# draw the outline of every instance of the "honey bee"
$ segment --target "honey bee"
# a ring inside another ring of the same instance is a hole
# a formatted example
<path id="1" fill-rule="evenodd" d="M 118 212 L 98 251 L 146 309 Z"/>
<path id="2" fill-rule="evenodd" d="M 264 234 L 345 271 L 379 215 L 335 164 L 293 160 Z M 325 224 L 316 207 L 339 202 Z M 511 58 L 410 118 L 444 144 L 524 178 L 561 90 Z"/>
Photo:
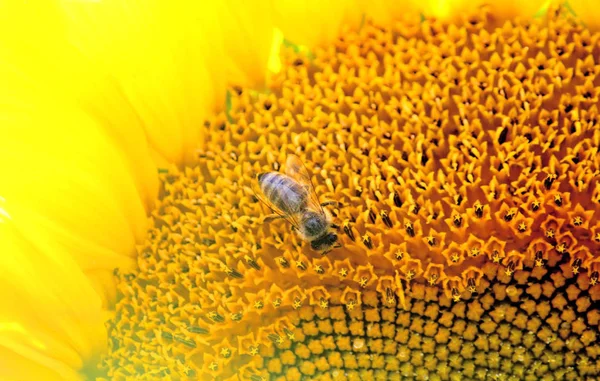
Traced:
<path id="1" fill-rule="evenodd" d="M 279 219 L 285 219 L 293 228 L 303 240 L 310 242 L 312 249 L 325 255 L 334 248 L 342 247 L 338 240 L 338 236 L 332 229 L 337 227 L 332 222 L 331 214 L 322 207 L 338 203 L 334 201 L 321 203 L 316 193 L 308 171 L 300 159 L 294 155 L 289 155 L 286 162 L 286 173 L 272 172 L 261 173 L 257 175 L 259 191 L 254 190 L 256 197 L 270 208 L 273 214 L 264 218 L 264 222 Z"/>

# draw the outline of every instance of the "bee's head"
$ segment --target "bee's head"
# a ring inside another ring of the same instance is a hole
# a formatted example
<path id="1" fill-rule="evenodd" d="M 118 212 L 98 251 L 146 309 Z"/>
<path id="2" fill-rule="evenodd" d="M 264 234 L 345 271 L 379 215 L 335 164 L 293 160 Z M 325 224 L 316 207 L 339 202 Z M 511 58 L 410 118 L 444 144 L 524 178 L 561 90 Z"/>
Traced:
<path id="1" fill-rule="evenodd" d="M 330 232 L 312 241 L 311 242 L 311 246 L 313 250 L 318 251 L 322 251 L 330 249 L 335 245 L 338 239 L 337 233 Z"/>

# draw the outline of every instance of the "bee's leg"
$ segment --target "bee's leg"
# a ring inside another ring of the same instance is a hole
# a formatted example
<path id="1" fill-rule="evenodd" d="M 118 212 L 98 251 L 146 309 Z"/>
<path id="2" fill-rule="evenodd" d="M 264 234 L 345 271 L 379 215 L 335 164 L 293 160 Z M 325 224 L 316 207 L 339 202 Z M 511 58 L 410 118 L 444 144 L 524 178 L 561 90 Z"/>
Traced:
<path id="1" fill-rule="evenodd" d="M 322 206 L 331 206 L 329 205 L 336 206 L 341 206 L 341 203 L 337 201 L 327 201 L 320 204 Z"/>
<path id="2" fill-rule="evenodd" d="M 334 249 L 343 247 L 342 246 L 339 242 L 335 244 L 335 245 L 328 249 L 321 252 L 321 256 L 324 256 L 333 250 Z"/>
<path id="3" fill-rule="evenodd" d="M 265 216 L 263 220 L 263 223 L 268 223 L 273 221 L 276 220 L 284 218 L 283 216 L 276 214 L 270 214 L 272 215 Z"/>
<path id="4" fill-rule="evenodd" d="M 334 229 L 339 230 L 340 226 L 336 224 L 331 223 L 333 224 L 329 225 Z"/>

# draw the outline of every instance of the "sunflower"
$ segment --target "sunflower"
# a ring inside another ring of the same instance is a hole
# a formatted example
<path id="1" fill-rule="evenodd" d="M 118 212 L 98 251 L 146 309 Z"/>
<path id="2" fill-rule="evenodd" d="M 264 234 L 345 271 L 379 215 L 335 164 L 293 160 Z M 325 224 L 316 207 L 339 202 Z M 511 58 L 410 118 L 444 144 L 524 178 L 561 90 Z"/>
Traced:
<path id="1" fill-rule="evenodd" d="M 0 186 L 0 219 L 4 306 L 0 315 L 0 378 L 11 380 L 150 379 L 265 380 L 476 379 L 480 380 L 595 379 L 600 375 L 598 346 L 600 246 L 600 179 L 598 111 L 600 35 L 592 1 L 485 4 L 471 1 L 372 2 L 326 1 L 225 2 L 211 5 L 193 2 L 91 0 L 5 1 L 0 6 L 1 154 L 4 172 Z M 256 173 L 284 170 L 287 155 L 298 154 L 311 172 L 317 195 L 339 203 L 330 207 L 343 247 L 320 257 L 282 221 L 263 224 L 265 210 L 251 192 Z"/>

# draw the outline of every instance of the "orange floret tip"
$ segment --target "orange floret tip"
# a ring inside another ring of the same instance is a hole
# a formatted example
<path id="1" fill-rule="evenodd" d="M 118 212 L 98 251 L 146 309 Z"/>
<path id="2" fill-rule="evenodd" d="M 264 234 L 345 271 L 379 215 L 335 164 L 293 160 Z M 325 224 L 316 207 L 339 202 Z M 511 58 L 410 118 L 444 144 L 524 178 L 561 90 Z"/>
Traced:
<path id="1" fill-rule="evenodd" d="M 340 299 L 341 303 L 342 303 L 347 306 L 350 305 L 356 306 L 360 305 L 362 301 L 362 297 L 361 292 L 349 287 L 346 287 L 342 293 L 342 295 Z"/>
<path id="2" fill-rule="evenodd" d="M 456 242 L 451 242 L 448 247 L 443 253 L 446 259 L 446 263 L 450 266 L 461 266 L 464 261 L 465 261 L 467 252 L 463 249 L 463 245 Z"/>
<path id="3" fill-rule="evenodd" d="M 377 283 L 377 277 L 375 274 L 373 265 L 369 264 L 365 265 L 361 265 L 357 266 L 353 279 L 358 285 L 360 290 L 361 289 L 369 288 L 373 285 Z"/>
<path id="4" fill-rule="evenodd" d="M 553 245 L 545 240 L 543 237 L 539 237 L 533 240 L 532 240 L 527 252 L 527 257 L 524 263 L 527 267 L 542 267 L 546 264 L 550 257 L 550 253 L 553 249 Z"/>
<path id="5" fill-rule="evenodd" d="M 445 219 L 444 220 L 448 228 L 452 233 L 453 237 L 456 237 L 456 240 L 461 241 L 465 240 L 468 235 L 471 228 L 468 220 L 464 216 L 457 212 L 450 217 Z M 453 242 L 451 242 L 449 246 L 450 247 Z"/>
<path id="6" fill-rule="evenodd" d="M 308 289 L 308 301 L 311 306 L 319 306 L 323 308 L 328 308 L 328 301 L 331 296 L 326 287 L 322 286 L 316 286 Z"/>
<path id="7" fill-rule="evenodd" d="M 408 243 L 404 242 L 399 244 L 391 243 L 388 250 L 383 254 L 384 258 L 386 259 L 395 266 L 399 265 L 401 263 L 405 260 L 410 258 L 410 254 L 408 253 L 407 244 Z"/>
<path id="8" fill-rule="evenodd" d="M 430 286 L 434 286 L 439 283 L 443 282 L 446 277 L 446 275 L 443 270 L 445 265 L 438 264 L 434 264 L 430 263 L 424 271 L 423 276 L 426 280 L 427 284 Z"/>
<path id="9" fill-rule="evenodd" d="M 472 266 L 465 270 L 462 274 L 462 284 L 466 290 L 472 293 L 481 292 L 481 285 L 484 274 L 479 268 Z"/>
<path id="10" fill-rule="evenodd" d="M 295 286 L 291 288 L 283 291 L 283 304 L 287 306 L 291 306 L 295 309 L 300 308 L 307 299 L 306 290 L 299 286 Z"/>
<path id="11" fill-rule="evenodd" d="M 565 231 L 567 232 L 562 232 L 558 234 L 557 239 L 557 243 L 555 249 L 559 254 L 564 255 L 568 253 L 571 253 L 578 243 L 577 239 L 573 233 L 569 231 Z"/>
<path id="12" fill-rule="evenodd" d="M 245 355 L 255 356 L 260 354 L 261 345 L 265 345 L 264 341 L 257 339 L 254 332 L 250 332 L 249 334 L 243 335 L 237 337 L 238 346 L 237 347 L 237 351 L 241 354 L 247 354 Z"/>
<path id="13" fill-rule="evenodd" d="M 462 294 L 464 290 L 461 279 L 457 277 L 446 277 L 442 282 L 443 286 L 444 294 L 448 301 L 455 303 L 461 302 L 462 298 Z"/>
<path id="14" fill-rule="evenodd" d="M 585 210 L 581 204 L 577 204 L 569 213 L 568 211 L 569 221 L 570 227 L 573 228 L 588 229 L 589 225 L 593 218 L 595 210 Z"/>
<path id="15" fill-rule="evenodd" d="M 407 260 L 400 268 L 400 276 L 407 281 L 411 281 L 419 277 L 424 273 L 422 268 L 421 261 L 415 259 L 413 260 Z"/>
<path id="16" fill-rule="evenodd" d="M 344 260 L 340 261 L 336 261 L 334 264 L 334 272 L 337 277 L 341 280 L 348 279 L 352 279 L 355 273 L 355 269 L 351 262 L 349 258 L 345 258 Z"/>
<path id="17" fill-rule="evenodd" d="M 507 253 L 507 255 L 502 261 L 503 267 L 500 271 L 503 277 L 508 278 L 513 276 L 517 270 L 523 269 L 523 263 L 526 257 L 526 255 L 513 251 Z"/>

